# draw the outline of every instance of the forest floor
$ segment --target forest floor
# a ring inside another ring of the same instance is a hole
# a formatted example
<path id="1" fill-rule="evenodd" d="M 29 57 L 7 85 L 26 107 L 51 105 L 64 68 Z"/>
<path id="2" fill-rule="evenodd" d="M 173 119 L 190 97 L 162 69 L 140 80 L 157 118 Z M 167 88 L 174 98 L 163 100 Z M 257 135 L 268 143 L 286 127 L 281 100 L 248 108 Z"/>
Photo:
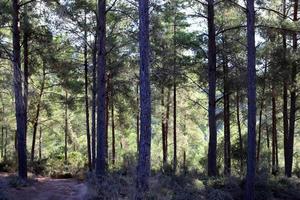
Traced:
<path id="1" fill-rule="evenodd" d="M 85 197 L 87 190 L 86 184 L 82 182 L 75 179 L 54 179 L 47 177 L 35 177 L 32 182 L 32 183 L 25 187 L 14 187 L 10 186 L 10 182 L 11 174 L 5 173 L 0 173 L 0 183 L 1 187 L 0 189 L 4 192 L 9 200 L 81 200 Z"/>

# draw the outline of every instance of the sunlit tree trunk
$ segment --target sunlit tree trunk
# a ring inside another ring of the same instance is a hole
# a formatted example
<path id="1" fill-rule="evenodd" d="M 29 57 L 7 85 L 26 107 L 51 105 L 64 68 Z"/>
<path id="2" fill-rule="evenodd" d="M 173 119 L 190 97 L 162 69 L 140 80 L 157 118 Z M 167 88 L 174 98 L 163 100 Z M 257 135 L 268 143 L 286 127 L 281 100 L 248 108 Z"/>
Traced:
<path id="1" fill-rule="evenodd" d="M 96 163 L 95 163 L 96 161 L 96 98 L 97 88 L 96 84 L 97 80 L 96 81 L 97 57 L 97 33 L 95 36 L 95 40 L 92 55 L 93 68 L 92 77 L 92 130 L 91 128 L 92 136 L 92 148 L 91 146 L 92 154 L 92 167 L 94 170 Z"/>

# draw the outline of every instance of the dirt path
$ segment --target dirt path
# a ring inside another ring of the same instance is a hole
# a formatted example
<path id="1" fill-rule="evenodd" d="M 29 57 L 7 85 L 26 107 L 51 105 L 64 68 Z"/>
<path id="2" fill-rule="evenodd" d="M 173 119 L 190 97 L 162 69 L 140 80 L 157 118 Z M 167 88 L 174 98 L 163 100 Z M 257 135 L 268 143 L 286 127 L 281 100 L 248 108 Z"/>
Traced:
<path id="1" fill-rule="evenodd" d="M 6 186 L 2 188 L 11 200 L 84 200 L 87 190 L 87 188 L 85 184 L 76 180 L 72 179 L 54 179 L 42 177 L 43 178 L 35 178 L 36 181 L 31 185 L 27 187 L 19 188 L 14 188 Z M 8 180 L 4 175 L 0 174 L 0 179 L 4 185 L 8 185 L 4 182 Z"/>

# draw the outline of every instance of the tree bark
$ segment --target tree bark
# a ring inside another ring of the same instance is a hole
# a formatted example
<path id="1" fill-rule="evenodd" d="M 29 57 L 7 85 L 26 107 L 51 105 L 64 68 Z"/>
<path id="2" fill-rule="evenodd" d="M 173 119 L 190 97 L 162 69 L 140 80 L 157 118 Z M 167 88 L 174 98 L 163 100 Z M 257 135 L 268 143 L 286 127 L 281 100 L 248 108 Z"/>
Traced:
<path id="1" fill-rule="evenodd" d="M 107 167 L 106 160 L 106 129 L 105 120 L 106 88 L 106 82 L 105 78 L 106 70 L 106 60 L 105 56 L 106 52 L 106 43 L 105 45 L 106 39 L 106 0 L 98 0 L 98 46 L 98 64 L 97 95 L 98 100 L 97 115 L 97 151 L 96 172 L 97 176 L 106 174 L 106 165 Z"/>
<path id="2" fill-rule="evenodd" d="M 27 123 L 28 117 L 28 91 L 29 81 L 28 83 L 29 75 L 29 57 L 28 38 L 29 40 L 28 25 L 29 27 L 27 12 L 27 7 L 25 4 L 24 13 L 24 25 L 23 42 L 23 46 L 24 66 L 24 100 L 25 118 L 25 140 L 27 140 L 27 131 L 28 121 Z"/>
<path id="3" fill-rule="evenodd" d="M 150 80 L 149 75 L 150 55 L 149 48 L 150 44 L 149 39 L 149 0 L 139 0 L 139 39 L 140 61 L 140 108 L 141 118 L 140 135 L 139 154 L 137 172 L 137 192 L 136 199 L 143 199 L 143 195 L 149 188 L 149 184 L 148 180 L 150 175 L 151 143 L 151 99 Z"/>
<path id="4" fill-rule="evenodd" d="M 223 76 L 224 86 L 223 90 L 224 94 L 223 100 L 224 106 L 224 150 L 224 175 L 226 176 L 230 176 L 231 174 L 231 150 L 230 131 L 230 99 L 228 79 L 228 65 L 227 61 L 224 56 L 223 63 Z"/>
<path id="5" fill-rule="evenodd" d="M 242 175 L 243 172 L 243 167 L 244 169 L 243 162 L 243 147 L 242 134 L 241 130 L 240 113 L 240 101 L 239 88 L 237 89 L 236 98 L 236 108 L 237 116 L 236 114 L 237 120 L 238 131 L 239 139 L 240 156 L 240 169 Z"/>
<path id="6" fill-rule="evenodd" d="M 209 90 L 209 107 L 208 111 L 209 121 L 209 136 L 208 159 L 208 176 L 217 176 L 216 157 L 217 136 L 216 125 L 216 117 L 215 113 L 216 107 L 216 96 L 215 98 L 216 92 L 216 45 L 215 36 L 216 38 L 214 19 L 214 0 L 208 0 L 207 3 L 207 9 L 208 14 L 207 18 L 208 24 L 208 68 Z"/>
<path id="7" fill-rule="evenodd" d="M 110 98 L 109 100 L 110 93 L 109 95 L 110 91 L 109 92 L 110 88 L 110 75 L 111 74 L 107 73 L 106 90 L 106 95 L 105 99 L 106 97 L 105 112 L 105 117 L 106 123 L 105 121 L 106 127 L 106 137 L 105 135 L 106 141 L 105 140 L 106 145 L 106 158 L 108 161 L 108 135 L 109 119 L 109 102 Z"/>
<path id="8" fill-rule="evenodd" d="M 84 63 L 85 81 L 85 105 L 86 123 L 86 127 L 87 145 L 87 149 L 88 165 L 89 171 L 92 171 L 91 151 L 90 130 L 89 113 L 89 106 L 88 87 L 88 70 L 87 49 L 87 31 L 85 27 L 84 34 L 85 41 L 84 44 Z M 85 14 L 85 26 L 86 24 L 86 12 Z"/>
<path id="9" fill-rule="evenodd" d="M 1 130 L 1 157 L 3 160 L 4 156 L 4 128 L 2 125 Z"/>
<path id="10" fill-rule="evenodd" d="M 174 7 L 174 13 L 173 32 L 173 44 L 174 52 L 173 74 L 173 169 L 174 173 L 176 173 L 177 165 L 177 118 L 177 93 L 176 74 L 177 59 L 176 42 L 177 44 L 176 39 L 177 28 L 176 24 L 177 6 L 175 2 Z"/>
<path id="11" fill-rule="evenodd" d="M 42 158 L 42 127 L 40 124 L 39 137 L 39 160 L 43 159 Z"/>
<path id="12" fill-rule="evenodd" d="M 256 93 L 256 68 L 255 70 L 256 62 L 255 36 L 255 19 L 254 0 L 248 0 L 247 3 L 247 54 L 248 84 L 247 82 L 248 88 L 248 94 L 247 92 L 248 100 L 248 135 L 247 158 L 247 166 L 246 185 L 246 189 L 245 200 L 255 200 L 255 190 L 254 185 L 255 181 L 256 151 Z"/>
<path id="13" fill-rule="evenodd" d="M 96 81 L 97 57 L 97 33 L 95 36 L 95 40 L 92 54 L 93 65 L 92 80 L 93 84 L 92 89 L 92 168 L 94 169 L 96 165 L 96 98 L 97 88 L 96 84 L 97 80 Z"/>
<path id="14" fill-rule="evenodd" d="M 296 92 L 297 82 L 296 84 L 297 64 L 293 62 L 291 73 L 291 80 L 292 82 L 290 94 L 290 115 L 288 140 L 287 150 L 287 163 L 286 170 L 287 168 L 286 175 L 287 177 L 291 177 L 292 173 L 293 159 L 294 139 L 295 129 L 296 106 L 296 102 L 297 98 Z M 298 11 L 298 0 L 295 0 L 294 5 L 294 10 L 293 21 L 296 22 L 298 21 L 298 15 L 297 17 Z M 297 50 L 297 33 L 293 33 L 293 51 L 296 52 Z"/>
<path id="15" fill-rule="evenodd" d="M 274 84 L 273 82 L 272 89 L 272 173 L 273 175 L 277 175 L 278 171 L 278 158 L 277 141 L 277 125 L 276 108 L 276 104 L 275 91 Z"/>
<path id="16" fill-rule="evenodd" d="M 140 132 L 139 134 L 140 130 L 140 117 L 139 102 L 139 84 L 137 84 L 136 93 L 137 108 L 136 123 L 136 136 L 137 150 L 137 154 L 139 151 L 139 142 Z"/>
<path id="17" fill-rule="evenodd" d="M 112 163 L 114 166 L 116 158 L 115 142 L 115 129 L 114 114 L 114 106 L 113 97 L 113 93 L 111 93 L 111 121 L 112 137 Z"/>
<path id="18" fill-rule="evenodd" d="M 20 51 L 20 42 L 19 19 L 19 0 L 12 0 L 12 16 L 13 20 L 12 24 L 13 40 L 13 69 L 14 87 L 15 101 L 17 132 L 16 130 L 17 136 L 17 141 L 18 149 L 17 147 L 18 155 L 18 174 L 21 179 L 27 179 L 27 166 L 26 143 L 26 113 L 23 94 L 22 95 L 23 90 L 22 85 L 22 77 Z"/>

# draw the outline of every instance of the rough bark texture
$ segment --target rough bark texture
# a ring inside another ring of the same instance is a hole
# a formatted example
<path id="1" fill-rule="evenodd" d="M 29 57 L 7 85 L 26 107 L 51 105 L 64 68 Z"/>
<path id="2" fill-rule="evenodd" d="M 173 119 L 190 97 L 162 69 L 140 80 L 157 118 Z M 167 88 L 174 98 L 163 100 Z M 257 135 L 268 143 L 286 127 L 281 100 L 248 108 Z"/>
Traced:
<path id="1" fill-rule="evenodd" d="M 246 188 L 245 199 L 250 200 L 255 200 L 255 187 L 254 189 L 255 177 L 256 147 L 256 71 L 255 67 L 256 63 L 255 35 L 255 17 L 254 4 L 254 0 L 248 0 L 247 3 L 247 54 L 248 84 L 247 82 L 248 88 L 247 94 L 248 100 L 248 130 L 247 163 Z"/>
<path id="2" fill-rule="evenodd" d="M 20 55 L 20 42 L 19 19 L 19 0 L 12 0 L 12 16 L 13 20 L 12 24 L 13 38 L 13 76 L 14 88 L 16 116 L 17 132 L 16 130 L 17 138 L 17 142 L 18 148 L 17 146 L 18 158 L 18 174 L 21 179 L 27 179 L 27 166 L 26 143 L 26 113 L 23 95 L 22 82 L 21 60 Z"/>
<path id="3" fill-rule="evenodd" d="M 208 111 L 209 119 L 209 138 L 208 161 L 208 176 L 217 176 L 216 157 L 217 132 L 216 129 L 216 117 L 215 113 L 216 107 L 216 55 L 215 27 L 214 20 L 214 0 L 208 0 L 207 2 L 208 14 L 207 18 L 208 22 L 208 68 L 209 90 L 209 107 Z"/>
<path id="4" fill-rule="evenodd" d="M 137 171 L 137 192 L 136 199 L 141 199 L 144 192 L 148 190 L 149 186 L 148 180 L 150 175 L 151 143 L 151 95 L 150 88 L 149 67 L 150 63 L 149 56 L 149 9 L 149 0 L 139 0 L 139 39 L 140 61 L 140 111 L 141 117 L 140 136 L 139 153 Z"/>
<path id="5" fill-rule="evenodd" d="M 96 173 L 98 175 L 104 175 L 106 171 L 106 129 L 105 120 L 106 88 L 105 81 L 106 60 L 105 56 L 106 52 L 105 46 L 106 36 L 106 14 L 105 16 L 106 8 L 106 0 L 98 0 L 98 60 L 97 93 L 98 102 L 97 113 L 97 150 Z"/>

